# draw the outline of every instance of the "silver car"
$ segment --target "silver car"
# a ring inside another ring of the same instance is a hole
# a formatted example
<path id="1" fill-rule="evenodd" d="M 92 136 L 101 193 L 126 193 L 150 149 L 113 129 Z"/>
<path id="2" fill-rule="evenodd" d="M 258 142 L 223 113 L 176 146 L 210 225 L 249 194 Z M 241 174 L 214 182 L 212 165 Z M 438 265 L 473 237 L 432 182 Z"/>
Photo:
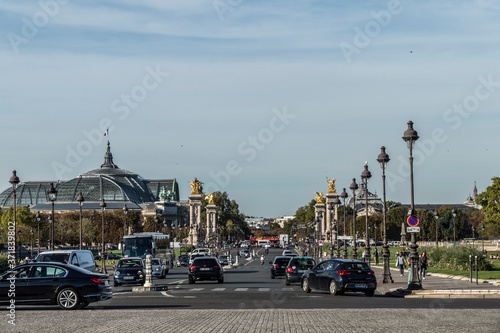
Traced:
<path id="1" fill-rule="evenodd" d="M 152 275 L 153 277 L 157 277 L 162 279 L 166 277 L 166 275 L 169 271 L 164 262 L 160 261 L 162 260 L 158 258 L 153 258 L 151 259 L 152 271 Z M 142 260 L 144 261 L 144 268 L 146 265 L 146 260 Z"/>

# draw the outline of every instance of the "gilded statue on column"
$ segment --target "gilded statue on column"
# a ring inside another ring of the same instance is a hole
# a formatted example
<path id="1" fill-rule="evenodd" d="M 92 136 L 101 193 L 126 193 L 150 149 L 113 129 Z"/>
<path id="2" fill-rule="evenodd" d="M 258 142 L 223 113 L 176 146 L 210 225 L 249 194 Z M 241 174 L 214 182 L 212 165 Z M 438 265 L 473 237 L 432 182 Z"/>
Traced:
<path id="1" fill-rule="evenodd" d="M 324 195 L 322 192 L 318 193 L 318 192 L 314 192 L 316 193 L 316 200 L 317 204 L 321 204 L 323 203 L 323 199 Z"/>
<path id="2" fill-rule="evenodd" d="M 205 197 L 208 202 L 208 205 L 215 205 L 214 200 L 213 194 L 211 193 L 207 195 L 205 196 L 207 197 Z"/>
<path id="3" fill-rule="evenodd" d="M 203 186 L 202 188 L 203 183 L 201 182 L 195 177 L 195 179 L 194 180 L 190 182 L 191 188 L 192 186 L 192 190 L 191 194 L 201 194 L 203 190 Z"/>
<path id="4" fill-rule="evenodd" d="M 327 177 L 326 177 L 328 184 L 328 193 L 337 193 L 335 187 L 335 178 L 330 179 Z"/>

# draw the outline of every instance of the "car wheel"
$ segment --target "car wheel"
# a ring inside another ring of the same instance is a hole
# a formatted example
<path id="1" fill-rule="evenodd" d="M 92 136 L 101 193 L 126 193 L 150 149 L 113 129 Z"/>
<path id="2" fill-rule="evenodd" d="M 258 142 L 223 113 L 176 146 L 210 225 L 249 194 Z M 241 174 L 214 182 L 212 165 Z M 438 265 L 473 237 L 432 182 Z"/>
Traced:
<path id="1" fill-rule="evenodd" d="M 365 295 L 368 297 L 370 297 L 374 296 L 375 290 L 368 290 L 370 291 L 365 291 Z"/>
<path id="2" fill-rule="evenodd" d="M 289 286 L 290 285 L 290 281 L 286 278 L 285 279 L 285 285 Z"/>
<path id="3" fill-rule="evenodd" d="M 194 279 L 188 278 L 188 283 L 190 284 L 194 284 L 195 283 Z"/>
<path id="4" fill-rule="evenodd" d="M 78 308 L 80 304 L 80 297 L 76 291 L 72 288 L 63 288 L 57 295 L 57 302 L 60 307 L 65 310 L 73 310 Z"/>
<path id="5" fill-rule="evenodd" d="M 302 281 L 302 288 L 304 292 L 309 293 L 311 292 L 310 285 L 309 287 L 309 282 L 307 278 L 304 278 Z"/>
<path id="6" fill-rule="evenodd" d="M 115 287 L 119 287 L 120 285 L 120 283 L 114 282 L 113 285 Z"/>
<path id="7" fill-rule="evenodd" d="M 329 286 L 329 290 L 332 295 L 337 295 L 338 293 L 338 288 L 336 282 L 333 280 L 331 280 Z"/>
<path id="8" fill-rule="evenodd" d="M 271 279 L 275 279 L 275 275 L 271 274 Z"/>
<path id="9" fill-rule="evenodd" d="M 218 279 L 218 283 L 223 283 L 224 281 L 223 277 L 222 277 Z"/>

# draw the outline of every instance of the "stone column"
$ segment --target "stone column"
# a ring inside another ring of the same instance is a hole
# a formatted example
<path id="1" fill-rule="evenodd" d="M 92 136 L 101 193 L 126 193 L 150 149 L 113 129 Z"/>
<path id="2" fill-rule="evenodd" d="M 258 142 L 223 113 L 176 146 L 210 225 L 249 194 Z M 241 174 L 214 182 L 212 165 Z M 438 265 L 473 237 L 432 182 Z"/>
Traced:
<path id="1" fill-rule="evenodd" d="M 207 229 L 206 238 L 207 243 L 217 238 L 217 206 L 215 205 L 210 205 L 210 204 L 206 206 L 207 225 Z"/>
<path id="2" fill-rule="evenodd" d="M 201 229 L 201 206 L 202 194 L 193 194 L 188 197 L 189 198 L 190 212 L 189 224 L 190 228 L 190 234 L 189 236 L 191 245 L 195 245 L 202 240 L 199 236 L 199 233 Z"/>
<path id="3" fill-rule="evenodd" d="M 326 235 L 325 220 L 325 204 L 323 203 L 317 203 L 315 206 L 315 221 L 319 220 L 320 221 L 318 230 L 317 230 L 320 237 L 320 238 L 325 235 Z"/>
<path id="4" fill-rule="evenodd" d="M 338 198 L 338 193 L 328 193 L 324 196 L 326 196 L 326 207 L 327 211 L 326 226 L 327 227 L 326 232 L 327 233 L 329 232 L 331 236 L 330 240 L 332 244 L 335 244 L 337 240 L 339 227 L 338 224 L 338 207 L 333 204 L 334 199 Z M 334 227 L 336 227 L 337 232 L 334 232 Z M 332 208 L 333 206 L 333 210 L 329 210 Z"/>

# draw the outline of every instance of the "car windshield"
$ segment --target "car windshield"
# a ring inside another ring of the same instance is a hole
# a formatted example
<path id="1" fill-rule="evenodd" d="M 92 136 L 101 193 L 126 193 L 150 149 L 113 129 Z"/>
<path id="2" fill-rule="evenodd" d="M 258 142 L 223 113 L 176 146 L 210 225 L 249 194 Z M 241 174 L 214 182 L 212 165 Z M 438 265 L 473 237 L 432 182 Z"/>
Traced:
<path id="1" fill-rule="evenodd" d="M 193 265 L 200 266 L 205 265 L 217 265 L 217 262 L 213 259 L 196 259 L 193 263 Z"/>
<path id="2" fill-rule="evenodd" d="M 342 265 L 342 269 L 347 270 L 370 270 L 370 269 L 367 263 L 343 263 Z"/>
<path id="3" fill-rule="evenodd" d="M 227 259 L 227 255 L 222 255 L 218 257 L 221 259 Z"/>
<path id="4" fill-rule="evenodd" d="M 37 258 L 36 261 L 39 262 L 53 262 L 68 263 L 69 259 L 69 254 L 65 253 L 49 253 L 45 254 L 41 253 Z"/>
<path id="5" fill-rule="evenodd" d="M 161 265 L 161 263 L 159 259 L 152 259 L 151 262 L 152 265 Z"/>
<path id="6" fill-rule="evenodd" d="M 290 260 L 290 258 L 276 258 L 274 262 L 276 264 L 280 265 L 284 265 L 288 264 L 288 263 Z"/>
<path id="7" fill-rule="evenodd" d="M 142 267 L 142 261 L 139 259 L 127 259 L 123 260 L 120 260 L 117 267 L 122 268 L 127 268 Z"/>
<path id="8" fill-rule="evenodd" d="M 297 266 L 303 269 L 306 268 L 310 268 L 315 266 L 316 264 L 315 260 L 311 258 L 297 258 L 299 259 L 294 259 L 290 261 L 289 266 Z"/>

